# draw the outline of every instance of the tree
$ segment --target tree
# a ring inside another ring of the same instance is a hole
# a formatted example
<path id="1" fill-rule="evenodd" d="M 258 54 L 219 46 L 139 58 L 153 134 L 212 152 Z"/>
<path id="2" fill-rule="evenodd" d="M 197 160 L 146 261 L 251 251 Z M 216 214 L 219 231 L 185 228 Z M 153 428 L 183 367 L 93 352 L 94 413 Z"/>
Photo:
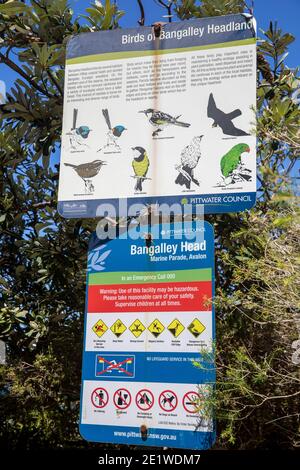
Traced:
<path id="1" fill-rule="evenodd" d="M 8 364 L 0 367 L 1 420 L 0 441 L 3 447 L 30 447 L 85 446 L 77 431 L 85 285 L 85 266 L 88 237 L 96 224 L 92 221 L 63 220 L 56 212 L 57 166 L 53 163 L 60 142 L 65 48 L 66 40 L 73 34 L 117 27 L 122 14 L 111 1 L 91 6 L 83 20 L 75 17 L 65 0 L 32 0 L 28 2 L 9 1 L 0 3 L 0 62 L 14 71 L 16 77 L 14 85 L 8 94 L 8 102 L 0 107 L 0 179 L 2 198 L 0 204 L 1 257 L 0 336 L 7 344 Z M 212 400 L 216 407 L 219 424 L 218 447 L 248 448 L 259 445 L 263 448 L 273 445 L 288 447 L 299 445 L 299 372 L 291 360 L 293 340 L 297 339 L 296 321 L 299 310 L 299 244 L 299 212 L 289 190 L 289 176 L 296 161 L 300 143 L 299 134 L 300 112 L 296 94 L 300 87 L 297 73 L 286 66 L 287 47 L 295 39 L 271 23 L 258 48 L 258 115 L 259 199 L 255 209 L 246 213 L 208 217 L 215 227 L 217 248 L 217 358 L 218 388 Z M 172 1 L 172 12 L 182 19 L 240 12 L 246 8 L 245 1 L 203 0 L 200 7 L 194 0 Z"/>

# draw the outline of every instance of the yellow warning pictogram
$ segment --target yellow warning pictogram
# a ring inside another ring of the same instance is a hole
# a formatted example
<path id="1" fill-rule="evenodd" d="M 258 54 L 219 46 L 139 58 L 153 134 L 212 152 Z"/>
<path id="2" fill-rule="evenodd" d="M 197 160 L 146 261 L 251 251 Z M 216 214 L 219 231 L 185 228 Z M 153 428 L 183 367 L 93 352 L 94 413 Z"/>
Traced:
<path id="1" fill-rule="evenodd" d="M 155 319 L 150 325 L 148 328 L 148 329 L 156 338 L 163 332 L 165 328 L 161 322 L 157 319 Z"/>
<path id="2" fill-rule="evenodd" d="M 185 328 L 178 319 L 174 319 L 167 328 L 172 334 L 176 339 L 184 330 Z"/>
<path id="3" fill-rule="evenodd" d="M 138 338 L 143 332 L 146 328 L 145 327 L 138 318 L 130 325 L 129 329 L 136 338 Z"/>
<path id="4" fill-rule="evenodd" d="M 193 336 L 197 338 L 206 328 L 196 317 L 188 327 L 187 327 L 189 331 L 193 334 Z"/>
<path id="5" fill-rule="evenodd" d="M 113 333 L 118 337 L 120 337 L 124 332 L 127 328 L 126 327 L 120 319 L 118 319 L 110 328 Z"/>
<path id="6" fill-rule="evenodd" d="M 92 329 L 99 338 L 105 333 L 108 329 L 107 325 L 100 319 L 99 319 L 96 324 L 92 327 Z"/>

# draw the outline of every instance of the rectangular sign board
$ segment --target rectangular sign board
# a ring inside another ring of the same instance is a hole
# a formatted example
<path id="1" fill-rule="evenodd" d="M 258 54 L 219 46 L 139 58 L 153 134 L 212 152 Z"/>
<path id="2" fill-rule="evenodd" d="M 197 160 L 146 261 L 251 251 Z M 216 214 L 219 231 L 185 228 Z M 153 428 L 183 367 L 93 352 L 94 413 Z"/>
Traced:
<path id="1" fill-rule="evenodd" d="M 104 244 L 94 234 L 91 238 L 88 257 L 87 291 L 83 356 L 80 431 L 81 435 L 88 441 L 134 445 L 199 449 L 211 448 L 215 440 L 214 419 L 210 403 L 215 383 L 214 352 L 215 322 L 212 301 L 214 293 L 214 240 L 212 226 L 206 222 L 185 224 L 178 223 L 157 225 L 160 235 L 150 246 L 146 246 L 144 237 L 138 239 L 130 232 Z"/>
<path id="2" fill-rule="evenodd" d="M 144 27 L 79 34 L 68 42 L 67 51 L 58 212 L 64 217 L 100 217 L 106 209 L 110 215 L 126 215 L 133 204 L 179 204 L 204 205 L 204 213 L 234 212 L 248 209 L 256 203 L 256 139 L 254 132 L 256 93 L 256 31 L 254 18 L 239 14 L 176 22 L 164 25 L 159 39 L 155 39 L 152 27 Z"/>

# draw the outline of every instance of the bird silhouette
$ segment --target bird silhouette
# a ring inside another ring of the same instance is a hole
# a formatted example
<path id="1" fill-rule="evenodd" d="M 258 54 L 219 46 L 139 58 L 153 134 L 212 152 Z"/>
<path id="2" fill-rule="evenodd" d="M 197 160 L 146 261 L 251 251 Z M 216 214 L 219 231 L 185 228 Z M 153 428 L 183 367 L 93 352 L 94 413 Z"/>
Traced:
<path id="1" fill-rule="evenodd" d="M 178 121 L 180 115 L 176 117 L 171 116 L 171 115 L 155 109 L 150 108 L 145 110 L 139 111 L 139 113 L 144 113 L 148 119 L 151 125 L 157 129 L 152 133 L 152 137 L 157 136 L 159 132 L 163 131 L 167 126 L 172 125 L 183 127 L 190 127 L 189 123 Z"/>
<path id="2" fill-rule="evenodd" d="M 87 126 L 82 126 L 76 127 L 77 120 L 78 114 L 78 109 L 75 108 L 73 111 L 73 125 L 71 129 L 67 134 L 69 136 L 71 148 L 74 149 L 78 149 L 78 147 L 84 146 L 88 147 L 88 146 L 85 142 L 85 141 L 89 136 L 91 129 Z"/>
<path id="3" fill-rule="evenodd" d="M 134 189 L 136 191 L 142 191 L 142 184 L 146 177 L 149 167 L 150 163 L 146 151 L 143 147 L 132 147 L 134 159 L 133 157 L 132 166 L 135 174 L 136 182 Z"/>
<path id="4" fill-rule="evenodd" d="M 189 190 L 191 186 L 191 182 L 199 186 L 199 181 L 195 179 L 194 174 L 194 170 L 198 163 L 201 156 L 201 146 L 200 146 L 203 135 L 201 135 L 193 138 L 190 144 L 185 147 L 181 153 L 181 165 L 174 167 L 180 172 L 176 179 L 175 183 L 185 187 Z"/>
<path id="5" fill-rule="evenodd" d="M 117 125 L 113 127 L 112 127 L 109 115 L 108 109 L 102 109 L 102 113 L 108 127 L 107 140 L 106 145 L 102 148 L 99 149 L 98 152 L 108 147 L 114 147 L 117 151 L 121 151 L 121 147 L 119 146 L 118 141 L 121 136 L 125 130 L 128 130 L 122 125 Z"/>
<path id="6" fill-rule="evenodd" d="M 90 179 L 96 176 L 97 176 L 103 165 L 106 165 L 106 162 L 101 160 L 94 160 L 94 161 L 87 163 L 76 165 L 69 163 L 64 163 L 64 165 L 73 168 L 80 178 L 84 181 L 85 185 L 85 190 L 88 195 L 94 191 L 94 187 Z"/>
<path id="7" fill-rule="evenodd" d="M 232 120 L 243 114 L 240 109 L 236 109 L 230 113 L 226 113 L 221 110 L 217 107 L 212 93 L 210 93 L 207 110 L 207 117 L 214 119 L 213 127 L 219 126 L 222 130 L 224 134 L 234 136 L 244 136 L 251 135 L 236 127 L 232 122 Z"/>

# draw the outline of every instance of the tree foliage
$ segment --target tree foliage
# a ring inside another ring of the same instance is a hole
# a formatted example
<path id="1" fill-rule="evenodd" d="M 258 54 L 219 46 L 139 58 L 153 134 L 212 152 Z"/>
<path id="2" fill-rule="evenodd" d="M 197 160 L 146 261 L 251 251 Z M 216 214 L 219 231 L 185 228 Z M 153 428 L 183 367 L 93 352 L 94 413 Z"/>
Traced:
<path id="1" fill-rule="evenodd" d="M 1 253 L 0 336 L 7 344 L 8 364 L 0 367 L 0 443 L 5 447 L 85 446 L 77 431 L 79 399 L 87 240 L 95 225 L 93 221 L 64 220 L 56 212 L 58 169 L 55 164 L 56 152 L 60 145 L 65 47 L 67 39 L 73 34 L 117 27 L 122 13 L 110 0 L 90 6 L 83 18 L 76 18 L 65 0 L 32 0 L 28 2 L 9 1 L 0 3 L 0 62 L 14 71 L 16 77 L 5 104 L 0 106 L 0 184 L 1 190 L 0 213 Z M 217 412 L 219 436 L 217 446 L 242 448 L 279 446 L 284 447 L 299 446 L 299 368 L 291 362 L 293 340 L 298 339 L 297 320 L 299 316 L 299 211 L 290 191 L 290 175 L 299 153 L 300 141 L 299 135 L 300 113 L 297 95 L 300 83 L 297 70 L 292 70 L 286 65 L 288 46 L 295 39 L 272 23 L 267 31 L 262 32 L 258 48 L 257 99 L 258 163 L 258 203 L 254 209 L 245 213 L 208 217 L 215 227 L 216 238 L 217 294 L 216 298 L 218 386 L 212 400 Z M 172 1 L 173 13 L 182 19 L 241 12 L 248 6 L 241 0 L 203 0 L 200 5 L 194 0 Z"/>

